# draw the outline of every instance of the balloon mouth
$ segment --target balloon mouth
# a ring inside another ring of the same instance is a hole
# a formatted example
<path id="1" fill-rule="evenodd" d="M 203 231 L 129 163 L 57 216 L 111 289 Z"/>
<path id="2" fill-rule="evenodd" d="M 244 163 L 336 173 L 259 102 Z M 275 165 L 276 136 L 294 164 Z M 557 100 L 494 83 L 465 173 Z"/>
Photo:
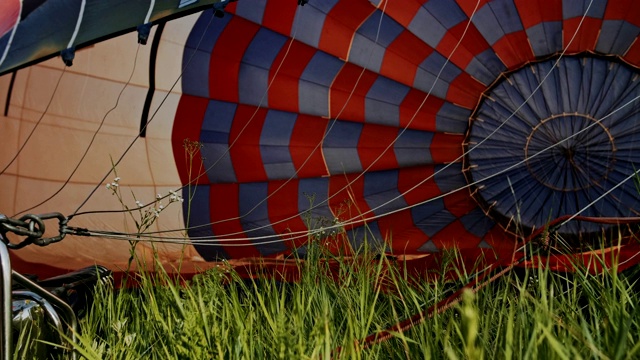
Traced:
<path id="1" fill-rule="evenodd" d="M 543 120 L 532 129 L 527 139 L 525 147 L 525 159 L 527 168 L 531 176 L 541 184 L 553 190 L 563 192 L 584 190 L 593 186 L 599 186 L 612 170 L 614 166 L 616 149 L 614 140 L 609 130 L 598 120 L 583 114 L 573 114 L 569 115 L 555 115 Z M 546 171 L 550 164 L 554 166 L 555 171 Z"/>
<path id="2" fill-rule="evenodd" d="M 637 83 L 638 70 L 618 58 L 583 53 L 569 56 L 558 56 L 530 63 L 501 75 L 483 94 L 471 117 L 464 145 L 465 154 L 463 169 L 473 197 L 487 215 L 495 219 L 508 231 L 524 236 L 551 223 L 555 219 L 575 215 L 598 218 L 608 218 L 636 216 L 640 197 L 633 180 L 624 183 L 626 178 L 640 168 L 640 157 L 632 144 L 640 140 L 640 123 L 636 114 L 640 111 L 640 88 Z M 590 238 L 614 226 L 580 221 L 569 221 L 557 229 L 558 234 L 572 238 Z"/>

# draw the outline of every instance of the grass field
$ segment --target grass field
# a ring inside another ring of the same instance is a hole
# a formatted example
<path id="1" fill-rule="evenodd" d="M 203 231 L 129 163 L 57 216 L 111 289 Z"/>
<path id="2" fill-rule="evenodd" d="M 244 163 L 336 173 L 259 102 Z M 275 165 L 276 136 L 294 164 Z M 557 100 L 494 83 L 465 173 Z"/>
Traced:
<path id="1" fill-rule="evenodd" d="M 338 359 L 418 359 L 422 358 L 451 359 L 623 359 L 640 357 L 640 314 L 638 310 L 637 269 L 618 274 L 615 269 L 598 275 L 590 275 L 580 270 L 570 275 L 534 269 L 508 273 L 477 293 L 466 292 L 461 303 L 388 340 L 364 349 L 361 340 L 368 335 L 390 327 L 432 305 L 468 280 L 463 272 L 456 281 L 450 280 L 415 282 L 402 276 L 402 271 L 387 270 L 385 258 L 364 254 L 363 262 L 341 264 L 338 281 L 327 273 L 326 264 L 311 256 L 302 265 L 302 277 L 297 283 L 282 283 L 274 279 L 246 280 L 224 270 L 209 271 L 195 278 L 185 286 L 179 285 L 161 274 L 141 276 L 138 290 L 119 291 L 103 286 L 97 289 L 96 302 L 86 318 L 81 321 L 82 331 L 75 349 L 84 357 L 90 359 Z"/>

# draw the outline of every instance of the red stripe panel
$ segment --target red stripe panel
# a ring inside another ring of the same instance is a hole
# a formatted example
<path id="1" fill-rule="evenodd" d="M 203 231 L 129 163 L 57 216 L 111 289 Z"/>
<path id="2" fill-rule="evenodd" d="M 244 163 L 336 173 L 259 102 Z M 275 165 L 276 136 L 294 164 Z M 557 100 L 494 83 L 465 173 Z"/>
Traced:
<path id="1" fill-rule="evenodd" d="M 364 70 L 360 67 L 346 62 L 335 78 L 330 90 L 330 117 L 334 118 L 351 120 L 361 122 L 365 122 L 365 97 L 373 84 L 377 78 L 376 74 L 368 70 Z"/>
<path id="2" fill-rule="evenodd" d="M 578 31 L 578 29 L 581 19 L 580 17 L 570 19 L 563 21 L 563 47 L 566 48 L 568 53 L 573 53 L 590 50 L 594 50 L 600 31 L 602 24 L 602 20 L 594 18 L 586 17 Z M 578 33 L 570 46 L 568 46 L 569 42 L 576 32 L 577 29 Z"/>
<path id="3" fill-rule="evenodd" d="M 281 235 L 285 240 L 290 232 L 305 231 L 307 228 L 303 220 L 299 215 L 298 202 L 298 180 L 292 180 L 288 182 L 283 180 L 279 181 L 268 182 L 268 192 L 270 196 L 268 200 L 268 209 L 269 219 L 275 232 Z M 307 241 L 307 237 L 300 237 L 292 242 L 286 241 L 283 243 L 291 248 L 302 246 Z"/>
<path id="4" fill-rule="evenodd" d="M 262 21 L 263 26 L 284 35 L 290 36 L 296 13 L 298 8 L 293 1 L 285 5 L 281 2 L 275 1 L 271 1 L 266 3 Z"/>
<path id="5" fill-rule="evenodd" d="M 358 144 L 358 153 L 363 169 L 370 169 L 367 171 L 375 171 L 387 169 L 394 169 L 398 167 L 398 163 L 396 159 L 392 144 L 398 135 L 398 129 L 379 125 L 365 124 L 361 132 Z M 388 146 L 389 148 L 385 151 Z"/>
<path id="6" fill-rule="evenodd" d="M 639 67 L 640 65 L 640 42 L 636 41 L 635 41 L 627 51 L 623 59 L 633 65 Z"/>
<path id="7" fill-rule="evenodd" d="M 502 61 L 508 69 L 514 69 L 519 67 L 527 62 L 535 59 L 532 48 L 531 47 L 527 35 L 525 31 L 518 31 L 505 35 L 492 46 L 496 54 Z"/>
<path id="8" fill-rule="evenodd" d="M 215 45 L 211 53 L 209 79 L 210 97 L 216 99 L 231 102 L 238 102 L 239 96 L 238 77 L 241 61 L 247 48 L 258 31 L 260 26 L 235 16 L 229 21 Z"/>
<path id="9" fill-rule="evenodd" d="M 442 164 L 456 161 L 462 154 L 462 146 L 464 139 L 464 135 L 455 134 L 435 133 L 430 145 L 431 156 L 434 163 Z"/>
<path id="10" fill-rule="evenodd" d="M 356 219 L 369 218 L 374 215 L 371 213 L 363 214 L 371 209 L 364 198 L 364 175 L 355 180 L 357 174 L 349 174 L 343 175 L 332 176 L 329 181 L 329 195 L 331 198 L 329 201 L 329 206 L 335 216 L 341 219 Z M 354 226 L 345 226 L 346 229 L 349 229 L 363 225 L 361 223 Z"/>
<path id="11" fill-rule="evenodd" d="M 544 22 L 555 21 L 563 21 L 562 4 L 561 0 L 544 1 L 546 2 L 526 0 L 514 0 L 515 5 L 518 10 L 519 16 L 524 27 L 526 29 Z"/>
<path id="12" fill-rule="evenodd" d="M 225 12 L 226 12 L 230 13 L 235 14 L 237 9 L 237 1 L 233 1 L 235 2 L 229 2 L 225 8 Z"/>
<path id="13" fill-rule="evenodd" d="M 254 106 L 239 105 L 236 111 L 229 135 L 230 154 L 238 182 L 248 182 L 265 181 L 267 178 L 262 161 L 259 143 L 262 130 L 266 116 L 267 110 L 263 108 L 256 109 Z"/>
<path id="14" fill-rule="evenodd" d="M 457 2 L 460 8 L 465 12 L 468 17 L 471 17 L 474 11 L 474 9 L 479 10 L 488 3 L 493 0 L 457 0 Z"/>
<path id="15" fill-rule="evenodd" d="M 462 22 L 450 29 L 441 40 L 437 46 L 436 50 L 446 58 L 451 56 L 450 61 L 462 69 L 466 68 L 472 59 L 490 47 L 482 35 L 473 24 L 470 24 L 465 34 L 465 29 L 467 28 L 468 20 Z M 461 38 L 462 40 L 457 48 L 456 47 Z"/>
<path id="16" fill-rule="evenodd" d="M 407 28 L 415 16 L 418 10 L 423 4 L 426 0 L 410 0 L 406 1 L 390 0 L 385 9 L 385 13 L 393 19 L 402 25 Z"/>
<path id="17" fill-rule="evenodd" d="M 608 1 L 606 9 L 604 16 L 605 19 L 610 20 L 621 20 L 623 19 L 637 26 L 640 26 L 640 8 L 637 1 L 631 0 L 618 0 L 614 1 Z"/>
<path id="18" fill-rule="evenodd" d="M 432 95 L 427 98 L 427 94 L 412 88 L 405 97 L 400 105 L 400 127 L 403 128 L 407 127 L 411 129 L 430 131 L 436 131 L 436 117 L 438 112 L 444 103 L 444 100 L 438 98 Z"/>
<path id="19" fill-rule="evenodd" d="M 185 154 L 184 140 L 199 141 L 201 129 L 204 119 L 209 100 L 202 98 L 184 94 L 180 98 L 176 113 L 172 131 L 172 145 L 174 157 L 182 184 L 186 184 L 198 177 L 197 184 L 205 184 L 210 182 L 206 175 L 194 174 L 191 175 L 192 179 L 189 179 L 189 166 L 192 169 L 205 169 L 202 162 L 202 158 L 198 153 L 193 157 L 191 165 L 188 158 Z"/>
<path id="20" fill-rule="evenodd" d="M 344 0 L 337 3 L 328 13 L 324 23 L 318 47 L 324 51 L 343 59 L 347 59 L 349 51 L 354 34 L 357 28 L 376 10 L 368 0 Z"/>
<path id="21" fill-rule="evenodd" d="M 434 170 L 434 166 L 420 166 L 422 167 L 404 168 L 399 169 L 398 180 L 398 191 L 403 194 L 403 196 L 408 205 L 414 205 L 439 195 L 442 193 L 440 189 L 433 178 Z M 411 188 L 420 183 L 422 184 L 410 191 Z M 421 183 L 423 181 L 428 178 L 430 178 L 430 180 Z"/>
<path id="22" fill-rule="evenodd" d="M 496 224 L 491 230 L 484 235 L 483 240 L 493 248 L 500 254 L 508 254 L 514 251 L 519 246 L 514 235 L 511 234 L 506 231 L 500 226 Z"/>
<path id="23" fill-rule="evenodd" d="M 428 236 L 421 230 L 414 225 L 411 210 L 405 210 L 378 219 L 378 224 L 380 231 L 386 242 L 390 246 L 392 253 L 396 255 L 405 254 L 415 254 L 418 248 L 428 241 Z"/>
<path id="24" fill-rule="evenodd" d="M 476 248 L 481 241 L 480 238 L 468 232 L 460 220 L 455 220 L 433 236 L 431 239 L 438 249 L 465 249 Z"/>
<path id="25" fill-rule="evenodd" d="M 4 1 L 0 1 L 0 37 L 1 37 L 14 27 L 17 21 L 19 21 L 20 11 L 20 0 L 6 0 Z"/>
<path id="26" fill-rule="evenodd" d="M 292 161 L 297 172 L 297 178 L 308 178 L 326 176 L 329 174 L 323 157 L 321 144 L 328 125 L 328 120 L 313 116 L 300 114 L 297 118 L 293 129 L 289 145 L 289 149 Z"/>
<path id="27" fill-rule="evenodd" d="M 463 72 L 458 75 L 451 83 L 447 92 L 446 99 L 451 102 L 460 106 L 470 109 L 475 108 L 479 101 L 482 93 L 487 87 L 468 74 Z"/>
<path id="28" fill-rule="evenodd" d="M 469 189 L 465 189 L 452 193 L 444 197 L 443 199 L 446 209 L 455 216 L 459 218 L 467 214 L 473 210 L 477 208 L 478 204 L 472 198 L 469 193 Z"/>
<path id="29" fill-rule="evenodd" d="M 225 234 L 237 234 L 230 237 L 234 238 L 241 238 L 246 237 L 240 221 L 237 217 L 239 216 L 239 185 L 236 183 L 226 183 L 224 184 L 215 184 L 210 187 L 210 217 L 214 234 L 223 239 Z M 224 246 L 230 242 L 220 242 L 224 250 L 231 258 L 239 258 L 260 256 L 259 251 L 253 246 L 249 240 L 243 240 L 241 241 L 234 241 L 233 244 L 244 244 L 248 246 Z"/>
<path id="30" fill-rule="evenodd" d="M 413 86 L 416 73 L 418 66 L 434 51 L 420 39 L 410 32 L 405 30 L 387 47 L 385 53 L 380 70 L 380 74 L 408 86 Z"/>
<path id="31" fill-rule="evenodd" d="M 288 44 L 285 44 L 278 55 L 275 59 L 269 73 L 269 79 L 271 86 L 268 91 L 268 99 L 269 107 L 273 109 L 278 109 L 295 113 L 299 112 L 299 93 L 298 89 L 301 75 L 316 52 L 316 50 L 308 46 L 295 41 L 289 50 Z"/>

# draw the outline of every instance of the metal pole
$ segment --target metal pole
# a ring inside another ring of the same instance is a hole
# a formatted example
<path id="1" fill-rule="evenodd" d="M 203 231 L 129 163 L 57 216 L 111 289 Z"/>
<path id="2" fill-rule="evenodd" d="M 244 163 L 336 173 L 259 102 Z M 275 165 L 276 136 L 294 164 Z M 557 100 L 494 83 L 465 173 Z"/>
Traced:
<path id="1" fill-rule="evenodd" d="M 43 298 L 48 301 L 61 312 L 71 330 L 71 338 L 73 343 L 77 342 L 78 325 L 77 318 L 72 308 L 65 302 L 22 275 L 14 271 L 12 274 L 13 280 L 33 292 L 39 295 Z M 71 348 L 71 359 L 77 359 L 77 352 Z"/>
<path id="2" fill-rule="evenodd" d="M 0 347 L 0 360 L 8 360 L 12 358 L 13 343 L 12 342 L 12 306 L 11 283 L 11 276 L 12 272 L 10 262 L 9 253 L 5 243 L 0 240 L 0 266 L 1 270 L 0 283 L 0 302 L 2 305 L 2 321 L 0 325 L 0 336 L 1 340 Z"/>

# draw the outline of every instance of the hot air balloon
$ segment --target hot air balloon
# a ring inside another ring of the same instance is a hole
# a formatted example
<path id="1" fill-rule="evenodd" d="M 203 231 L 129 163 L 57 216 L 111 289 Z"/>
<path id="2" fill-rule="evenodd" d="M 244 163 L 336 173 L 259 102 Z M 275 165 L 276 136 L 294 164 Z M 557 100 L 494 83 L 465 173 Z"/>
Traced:
<path id="1" fill-rule="evenodd" d="M 172 1 L 87 3 L 49 0 L 37 3 L 9 1 L 0 21 L 0 74 L 1 98 L 7 99 L 2 125 L 0 213 L 8 215 L 57 211 L 70 217 L 69 224 L 95 236 L 71 236 L 46 248 L 27 247 L 12 253 L 18 267 L 54 272 L 100 263 L 116 270 L 126 266 L 141 216 L 160 214 L 136 249 L 139 257 L 156 255 L 166 265 L 187 272 L 206 268 L 223 259 L 280 258 L 305 253 L 311 241 L 340 253 L 366 244 L 392 255 L 429 259 L 453 247 L 471 256 L 510 253 L 551 226 L 553 233 L 575 246 L 580 257 L 593 239 L 609 232 L 626 237 L 635 234 L 640 198 L 634 179 L 640 166 L 638 155 L 640 92 L 638 84 L 640 12 L 630 1 L 414 0 L 244 1 Z M 605 249 L 618 252 L 628 267 L 639 249 L 631 240 Z M 41 61 L 61 53 L 71 68 L 57 58 Z M 557 267 L 565 266 L 561 255 L 556 257 Z"/>

